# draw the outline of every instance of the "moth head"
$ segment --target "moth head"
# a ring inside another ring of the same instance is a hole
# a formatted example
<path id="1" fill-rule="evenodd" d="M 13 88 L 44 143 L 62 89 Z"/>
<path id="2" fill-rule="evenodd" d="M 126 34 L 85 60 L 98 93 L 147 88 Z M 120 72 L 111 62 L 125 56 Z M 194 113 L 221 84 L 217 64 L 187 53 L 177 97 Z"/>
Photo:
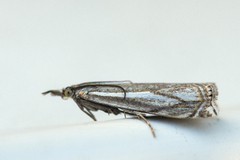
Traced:
<path id="1" fill-rule="evenodd" d="M 70 87 L 65 87 L 67 88 L 63 88 L 62 91 L 58 90 L 49 90 L 45 92 L 41 93 L 44 95 L 48 94 L 49 93 L 53 96 L 59 96 L 63 98 L 61 99 L 67 99 L 73 96 L 73 89 Z"/>
<path id="2" fill-rule="evenodd" d="M 62 92 L 65 98 L 68 98 L 72 96 L 73 94 L 73 89 L 69 87 L 68 87 L 64 89 L 63 88 Z"/>

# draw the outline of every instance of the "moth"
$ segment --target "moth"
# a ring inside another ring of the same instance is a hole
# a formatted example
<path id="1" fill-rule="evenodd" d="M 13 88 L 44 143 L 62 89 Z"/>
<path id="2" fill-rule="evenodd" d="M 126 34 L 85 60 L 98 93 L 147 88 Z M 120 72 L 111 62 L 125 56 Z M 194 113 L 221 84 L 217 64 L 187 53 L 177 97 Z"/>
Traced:
<path id="1" fill-rule="evenodd" d="M 109 114 L 117 115 L 121 113 L 130 115 L 134 115 L 143 120 L 148 124 L 154 137 L 155 135 L 153 128 L 145 117 L 149 115 L 161 116 L 165 117 L 182 119 L 187 118 L 204 118 L 217 116 L 219 113 L 219 108 L 217 104 L 218 94 L 217 86 L 213 83 L 133 83 L 130 81 L 101 81 L 97 82 L 88 82 L 66 87 L 61 90 L 49 90 L 41 94 L 45 95 L 49 93 L 54 96 L 61 96 L 63 99 L 72 98 L 81 110 L 95 121 L 96 119 L 92 112 L 100 110 Z"/>

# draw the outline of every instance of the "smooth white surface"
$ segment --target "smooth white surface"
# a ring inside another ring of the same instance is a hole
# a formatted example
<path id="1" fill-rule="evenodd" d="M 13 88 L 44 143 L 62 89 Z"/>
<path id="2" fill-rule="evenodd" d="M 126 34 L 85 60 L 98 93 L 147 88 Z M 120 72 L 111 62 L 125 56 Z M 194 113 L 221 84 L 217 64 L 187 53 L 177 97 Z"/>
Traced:
<path id="1" fill-rule="evenodd" d="M 220 122 L 226 111 L 230 112 L 224 120 L 229 123 L 223 123 L 212 128 L 207 122 L 215 119 L 204 120 L 195 123 L 207 123 L 198 130 L 194 123 L 190 126 L 197 129 L 193 131 L 188 128 L 179 133 L 190 136 L 187 145 L 195 138 L 202 144 L 210 145 L 214 155 L 233 155 L 239 159 L 237 144 L 239 138 L 233 135 L 240 135 L 238 118 L 232 123 L 232 114 L 239 113 L 240 96 L 240 29 L 240 1 L 207 0 L 197 1 L 187 0 L 183 1 L 179 0 L 161 1 L 157 0 L 141 1 L 122 0 L 82 1 L 49 1 L 45 0 L 25 1 L 12 0 L 6 1 L 0 0 L 0 87 L 0 135 L 16 130 L 16 136 L 1 137 L 1 154 L 14 156 L 14 152 L 18 151 L 16 155 L 26 154 L 46 156 L 52 156 L 66 154 L 67 158 L 73 152 L 86 153 L 90 156 L 97 156 L 103 153 L 107 157 L 115 156 L 119 157 L 143 157 L 147 155 L 154 157 L 169 154 L 155 147 L 156 151 L 152 152 L 153 146 L 158 146 L 181 151 L 182 156 L 194 153 L 194 147 L 195 143 L 187 147 L 177 143 L 160 143 L 165 140 L 170 142 L 175 130 L 174 125 L 164 124 L 166 128 L 158 127 L 162 122 L 153 120 L 153 125 L 157 133 L 157 141 L 152 138 L 147 126 L 136 120 L 127 120 L 131 125 L 125 124 L 126 120 L 121 120 L 123 128 L 118 127 L 123 135 L 122 139 L 116 139 L 119 135 L 108 138 L 103 133 L 113 134 L 114 129 L 109 129 L 108 124 L 113 126 L 118 125 L 118 121 L 111 123 L 92 123 L 91 119 L 81 112 L 74 102 L 61 100 L 59 97 L 42 96 L 41 92 L 51 89 L 60 89 L 69 85 L 90 81 L 109 80 L 130 80 L 138 82 L 216 82 L 219 88 Z M 57 129 L 18 135 L 18 131 L 28 128 L 42 128 L 54 126 L 67 126 L 72 124 L 79 124 L 75 128 Z M 122 116 L 108 116 L 103 112 L 94 113 L 99 121 L 103 121 L 122 118 Z M 211 138 L 218 134 L 207 134 L 216 129 L 223 134 L 217 136 L 221 143 L 208 143 Z M 133 136 L 129 136 L 130 128 L 133 127 Z M 229 132 L 223 128 L 228 127 L 234 128 Z M 233 105 L 236 105 L 235 112 L 231 112 Z M 173 154 L 174 158 L 180 158 L 179 154 Z M 184 137 L 179 134 L 179 138 L 184 142 Z M 141 132 L 137 131 L 139 126 L 143 127 Z M 80 142 L 75 146 L 69 147 L 75 142 Z M 100 131 L 103 126 L 107 127 L 105 131 Z M 90 123 L 85 127 L 80 124 Z M 57 152 L 63 149 L 67 152 Z M 137 139 L 131 140 L 134 135 Z M 144 135 L 138 134 L 142 132 L 146 133 Z M 160 137 L 165 137 L 161 142 Z M 225 150 L 227 145 L 230 150 Z M 190 131 L 192 134 L 184 134 Z M 84 134 L 80 137 L 79 132 Z M 150 140 L 151 144 L 145 143 Z M 63 147 L 68 145 L 69 149 Z M 108 147 L 104 147 L 106 142 Z M 167 137 L 163 136 L 167 133 Z M 96 147 L 93 151 L 92 147 Z"/>
<path id="2" fill-rule="evenodd" d="M 235 106 L 223 110 L 223 114 L 218 118 L 178 120 L 155 117 L 148 118 L 155 130 L 156 138 L 153 137 L 149 128 L 144 122 L 137 119 L 122 119 L 102 122 L 54 126 L 42 128 L 33 128 L 17 131 L 5 132 L 0 135 L 0 144 L 1 142 L 0 152 L 1 158 L 6 159 L 110 159 L 177 159 L 212 159 L 225 160 L 227 159 L 236 160 L 240 158 L 240 141 L 239 137 L 240 129 L 239 106 Z"/>

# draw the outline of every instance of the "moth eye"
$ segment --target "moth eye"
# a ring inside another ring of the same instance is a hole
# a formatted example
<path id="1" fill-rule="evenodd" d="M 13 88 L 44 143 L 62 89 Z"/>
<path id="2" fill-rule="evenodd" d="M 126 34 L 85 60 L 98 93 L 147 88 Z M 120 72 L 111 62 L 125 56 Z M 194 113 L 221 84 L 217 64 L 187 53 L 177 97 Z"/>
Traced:
<path id="1" fill-rule="evenodd" d="M 72 95 L 73 91 L 72 90 L 68 88 L 68 90 L 67 88 L 64 92 L 64 94 L 66 97 L 70 97 Z"/>

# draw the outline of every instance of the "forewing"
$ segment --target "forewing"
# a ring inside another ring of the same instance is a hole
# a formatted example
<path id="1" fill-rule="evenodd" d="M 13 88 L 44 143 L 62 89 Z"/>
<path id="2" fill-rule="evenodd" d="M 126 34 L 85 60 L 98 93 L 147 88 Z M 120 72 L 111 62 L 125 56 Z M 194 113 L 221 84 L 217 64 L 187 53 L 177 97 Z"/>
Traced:
<path id="1" fill-rule="evenodd" d="M 126 93 L 126 97 L 124 99 L 124 92 L 122 89 L 115 87 L 103 86 L 87 87 L 80 90 L 75 93 L 80 98 L 96 103 L 116 108 L 124 112 L 139 113 L 137 112 L 164 116 L 168 117 L 179 118 L 184 118 L 189 117 L 202 105 L 203 101 L 201 92 L 198 86 L 193 84 L 166 84 L 162 83 L 142 84 L 135 83 L 131 84 L 118 84 L 124 89 Z"/>

